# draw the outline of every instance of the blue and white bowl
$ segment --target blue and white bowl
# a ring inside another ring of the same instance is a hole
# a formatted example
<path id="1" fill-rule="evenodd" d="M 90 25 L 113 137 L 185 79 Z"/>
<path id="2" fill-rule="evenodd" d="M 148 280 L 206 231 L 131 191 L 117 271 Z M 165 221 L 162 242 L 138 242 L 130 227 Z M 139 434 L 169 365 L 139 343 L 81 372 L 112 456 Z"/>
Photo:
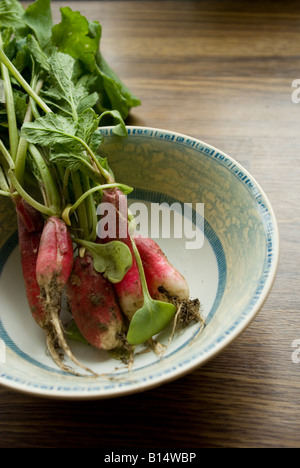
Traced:
<path id="1" fill-rule="evenodd" d="M 173 132 L 152 128 L 128 126 L 128 139 L 114 136 L 111 126 L 102 128 L 104 142 L 100 149 L 101 156 L 107 156 L 117 180 L 135 188 L 128 200 L 132 209 L 144 205 L 149 214 L 154 207 L 163 209 L 163 218 L 149 217 L 148 233 L 153 233 L 154 224 L 170 218 L 175 220 L 168 235 L 161 233 L 157 240 L 169 259 L 187 279 L 192 298 L 199 298 L 206 326 L 200 331 L 199 324 L 193 324 L 183 333 L 175 335 L 162 357 L 151 351 L 137 355 L 131 370 L 106 352 L 97 350 L 80 343 L 69 342 L 76 357 L 104 377 L 75 376 L 60 371 L 46 352 L 44 333 L 33 321 L 27 304 L 21 270 L 14 212 L 10 202 L 2 197 L 0 202 L 0 384 L 14 390 L 49 398 L 76 399 L 109 398 L 146 390 L 178 378 L 202 365 L 219 353 L 247 327 L 262 307 L 270 292 L 276 275 L 279 255 L 279 241 L 277 223 L 271 206 L 263 190 L 249 173 L 236 161 L 226 154 L 199 140 Z M 168 341 L 168 329 L 157 338 L 164 344 Z M 182 235 L 175 234 L 175 226 L 182 222 Z"/>

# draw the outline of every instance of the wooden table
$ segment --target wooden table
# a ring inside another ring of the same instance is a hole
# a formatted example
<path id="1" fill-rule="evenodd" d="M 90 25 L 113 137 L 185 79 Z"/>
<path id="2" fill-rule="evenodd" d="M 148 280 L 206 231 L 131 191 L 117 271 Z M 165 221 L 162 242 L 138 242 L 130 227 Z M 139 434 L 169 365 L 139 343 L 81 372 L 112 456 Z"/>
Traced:
<path id="1" fill-rule="evenodd" d="M 60 2 L 64 6 L 79 10 L 91 20 L 99 20 L 103 27 L 102 51 L 108 61 L 132 91 L 142 99 L 142 106 L 133 110 L 129 122 L 178 131 L 203 140 L 225 151 L 246 167 L 264 188 L 277 215 L 281 238 L 281 260 L 275 285 L 263 309 L 245 332 L 221 354 L 201 368 L 176 381 L 146 392 L 113 400 L 80 402 L 52 401 L 28 396 L 0 387 L 0 448 L 128 448 L 153 448 L 300 447 L 300 364 L 292 362 L 292 342 L 300 337 L 299 249 L 300 105 L 292 102 L 292 81 L 300 77 L 300 5 L 298 1 L 226 1 L 104 1 Z M 54 21 L 59 19 L 58 2 L 53 2 Z"/>

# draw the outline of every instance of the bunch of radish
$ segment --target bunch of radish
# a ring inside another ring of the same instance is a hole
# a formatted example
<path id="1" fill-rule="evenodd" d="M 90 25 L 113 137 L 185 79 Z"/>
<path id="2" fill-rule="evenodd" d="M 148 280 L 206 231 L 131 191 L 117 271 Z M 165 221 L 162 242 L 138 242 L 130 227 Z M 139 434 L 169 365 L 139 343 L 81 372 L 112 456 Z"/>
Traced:
<path id="1" fill-rule="evenodd" d="M 18 1 L 2 1 L 5 20 L 0 30 L 0 61 L 2 82 L 0 149 L 0 195 L 9 197 L 15 205 L 22 267 L 29 308 L 36 323 L 44 330 L 48 349 L 57 365 L 64 371 L 79 374 L 78 370 L 65 363 L 65 355 L 77 366 L 94 375 L 98 374 L 78 361 L 70 349 L 71 331 L 66 331 L 61 319 L 62 298 L 66 298 L 73 325 L 87 345 L 107 351 L 123 348 L 134 350 L 137 345 L 148 342 L 179 316 L 182 321 L 200 320 L 199 303 L 189 299 L 189 289 L 185 279 L 169 262 L 159 247 L 153 240 L 136 235 L 129 229 L 127 195 L 134 189 L 116 180 L 107 160 L 100 156 L 102 138 L 98 128 L 111 119 L 116 134 L 126 139 L 127 133 L 124 121 L 131 106 L 138 105 L 138 100 L 128 91 L 104 62 L 98 50 L 101 29 L 97 22 L 90 23 L 77 12 L 62 8 L 62 23 L 53 27 L 50 17 L 50 0 L 37 0 L 25 11 Z M 82 56 L 58 41 L 59 31 L 65 29 L 75 17 L 86 29 L 86 35 L 79 39 L 90 45 L 92 37 L 97 47 L 92 55 Z M 97 207 L 102 204 L 108 207 L 115 229 L 108 228 L 105 233 L 96 231 L 100 221 Z M 37 20 L 42 10 L 44 19 L 42 32 Z M 116 103 L 116 107 L 104 108 L 103 101 Z"/>

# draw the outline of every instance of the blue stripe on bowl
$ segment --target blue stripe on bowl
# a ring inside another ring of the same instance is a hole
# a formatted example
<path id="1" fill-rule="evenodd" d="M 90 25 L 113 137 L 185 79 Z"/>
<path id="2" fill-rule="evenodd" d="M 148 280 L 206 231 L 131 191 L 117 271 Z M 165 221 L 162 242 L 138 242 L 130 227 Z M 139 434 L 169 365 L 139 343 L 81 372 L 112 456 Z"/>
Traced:
<path id="1" fill-rule="evenodd" d="M 0 251 L 0 275 L 1 275 L 6 262 L 14 249 L 15 249 L 18 244 L 18 234 L 16 230 L 10 237 L 9 237 L 3 246 Z"/>

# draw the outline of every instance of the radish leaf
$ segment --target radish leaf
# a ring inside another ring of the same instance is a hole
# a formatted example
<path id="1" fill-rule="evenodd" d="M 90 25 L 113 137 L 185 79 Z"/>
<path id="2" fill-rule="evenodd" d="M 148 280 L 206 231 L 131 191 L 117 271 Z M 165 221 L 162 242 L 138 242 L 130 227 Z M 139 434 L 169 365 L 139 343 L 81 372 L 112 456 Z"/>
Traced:
<path id="1" fill-rule="evenodd" d="M 85 247 L 90 252 L 93 257 L 94 265 L 95 270 L 104 275 L 111 283 L 117 283 L 121 281 L 132 265 L 132 255 L 130 250 L 127 245 L 119 241 L 112 241 L 105 244 L 99 244 L 79 239 L 75 239 L 77 243 Z"/>
<path id="2" fill-rule="evenodd" d="M 35 0 L 35 2 L 28 6 L 25 12 L 23 19 L 26 24 L 34 31 L 36 37 L 42 48 L 44 48 L 49 42 L 51 38 L 51 32 L 53 25 L 52 18 L 52 14 L 50 5 L 52 0 Z"/>
<path id="3" fill-rule="evenodd" d="M 113 110 L 115 111 L 106 111 L 101 114 L 99 119 L 99 123 L 106 120 L 107 117 L 109 120 L 105 122 L 105 125 L 114 125 L 113 132 L 115 134 L 123 137 L 127 137 L 127 130 L 125 124 L 119 111 Z M 111 118 L 112 122 L 109 121 Z"/>
<path id="4" fill-rule="evenodd" d="M 94 132 L 98 129 L 100 118 L 95 112 L 92 108 L 88 108 L 79 116 L 77 129 L 77 133 L 76 133 L 78 137 L 87 142 L 87 144 L 90 144 L 91 138 Z"/>
<path id="5" fill-rule="evenodd" d="M 25 123 L 22 127 L 21 132 L 21 136 L 25 137 L 29 142 L 45 146 L 52 146 L 59 143 L 63 144 L 71 141 L 75 136 L 77 128 L 77 124 L 72 120 L 57 114 L 49 113 L 44 116 L 37 119 L 33 122 Z"/>
<path id="6" fill-rule="evenodd" d="M 95 70 L 95 55 L 99 48 L 101 33 L 101 25 L 97 22 L 90 23 L 86 18 L 77 11 L 73 11 L 68 7 L 61 7 L 61 14 L 62 17 L 61 22 L 52 28 L 52 42 L 57 46 L 59 51 L 68 54 L 76 59 L 80 59 L 90 72 Z"/>
<path id="7" fill-rule="evenodd" d="M 129 344 L 134 345 L 142 344 L 150 339 L 164 329 L 172 320 L 176 312 L 176 308 L 175 304 L 155 300 L 151 298 L 148 288 L 143 266 L 141 258 L 135 243 L 132 239 L 132 245 L 135 258 L 138 266 L 144 298 L 144 303 L 142 307 L 136 311 L 131 320 L 127 335 L 127 340 Z"/>
<path id="8" fill-rule="evenodd" d="M 172 304 L 159 301 L 150 300 L 152 301 L 145 300 L 143 307 L 136 311 L 131 321 L 127 336 L 127 340 L 129 344 L 136 345 L 144 343 L 164 329 L 173 319 L 177 308 Z"/>
<path id="9" fill-rule="evenodd" d="M 19 1 L 15 0 L 0 0 L 0 19 L 1 27 L 14 27 L 18 28 L 24 26 L 23 18 L 24 10 Z"/>

